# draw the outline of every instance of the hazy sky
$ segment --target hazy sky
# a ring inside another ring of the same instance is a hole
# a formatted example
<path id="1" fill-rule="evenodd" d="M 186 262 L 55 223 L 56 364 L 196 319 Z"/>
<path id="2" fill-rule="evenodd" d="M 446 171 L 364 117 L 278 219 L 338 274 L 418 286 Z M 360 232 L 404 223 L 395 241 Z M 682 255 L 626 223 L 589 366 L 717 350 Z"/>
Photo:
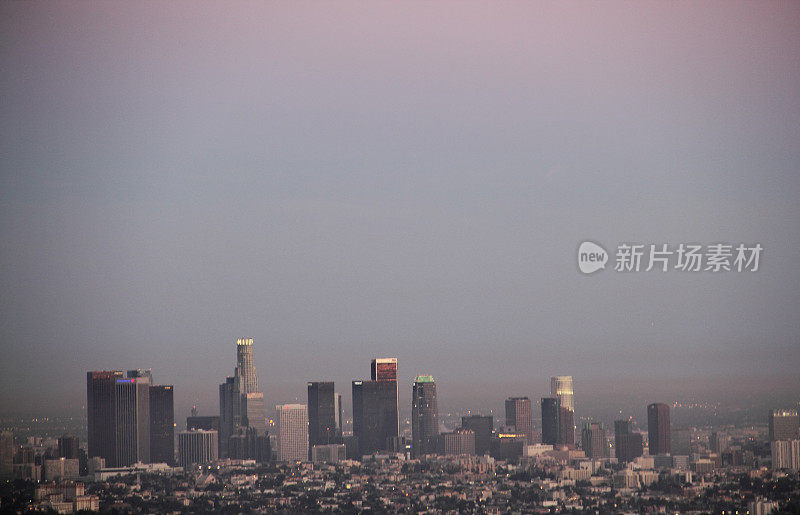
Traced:
<path id="1" fill-rule="evenodd" d="M 303 400 L 306 380 L 335 380 L 349 406 L 351 380 L 368 377 L 371 357 L 398 356 L 402 404 L 410 397 L 410 382 L 417 373 L 434 374 L 442 403 L 501 402 L 506 395 L 546 395 L 551 374 L 573 374 L 577 406 L 634 389 L 670 400 L 701 386 L 716 394 L 749 389 L 800 394 L 800 173 L 800 3 L 726 2 L 549 3 L 25 2 L 0 2 L 0 412 L 79 408 L 85 401 L 85 372 L 94 369 L 152 368 L 156 380 L 176 386 L 176 419 L 180 421 L 193 401 L 206 413 L 217 411 L 217 385 L 234 371 L 236 336 L 253 336 L 261 386 L 269 403 Z M 575 253 L 584 238 L 613 249 L 618 243 L 761 243 L 765 250 L 758 273 L 578 273 Z"/>

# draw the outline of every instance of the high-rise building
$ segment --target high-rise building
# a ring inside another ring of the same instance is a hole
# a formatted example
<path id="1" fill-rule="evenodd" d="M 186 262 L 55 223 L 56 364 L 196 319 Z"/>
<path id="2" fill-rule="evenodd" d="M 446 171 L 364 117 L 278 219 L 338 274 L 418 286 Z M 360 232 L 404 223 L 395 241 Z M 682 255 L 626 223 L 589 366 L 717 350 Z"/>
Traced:
<path id="1" fill-rule="evenodd" d="M 141 376 L 139 377 L 119 378 L 115 380 L 114 391 L 114 412 L 115 438 L 114 461 L 117 466 L 127 466 L 139 462 L 150 463 L 150 376 Z"/>
<path id="2" fill-rule="evenodd" d="M 599 459 L 608 457 L 605 430 L 604 424 L 593 422 L 585 424 L 582 433 L 582 447 L 587 457 L 591 459 Z"/>
<path id="3" fill-rule="evenodd" d="M 300 404 L 286 404 L 276 406 L 277 452 L 277 461 L 286 462 L 303 461 L 307 460 L 309 455 L 308 446 L 309 439 L 308 430 L 308 417 L 307 406 Z"/>
<path id="4" fill-rule="evenodd" d="M 447 455 L 475 455 L 475 435 L 473 431 L 461 428 L 454 431 L 439 435 L 440 445 L 440 453 Z"/>
<path id="5" fill-rule="evenodd" d="M 114 395 L 116 380 L 123 377 L 122 371 L 89 371 L 87 375 L 87 430 L 88 458 L 99 457 L 103 458 L 109 467 L 117 466 L 115 458 L 116 439 Z"/>
<path id="6" fill-rule="evenodd" d="M 358 450 L 361 455 L 367 455 L 382 451 L 395 451 L 398 437 L 397 390 L 396 382 L 390 381 L 352 381 L 353 433 L 357 440 Z"/>
<path id="7" fill-rule="evenodd" d="M 481 456 L 490 453 L 491 436 L 494 429 L 492 416 L 472 415 L 468 416 L 463 416 L 461 420 L 461 427 L 472 431 L 475 435 L 475 453 Z"/>
<path id="8" fill-rule="evenodd" d="M 237 341 L 237 357 L 236 376 L 238 390 L 242 394 L 253 393 L 258 392 L 258 379 L 253 354 L 253 338 L 239 338 Z"/>
<path id="9" fill-rule="evenodd" d="M 769 437 L 770 441 L 787 440 L 791 440 L 800 439 L 800 418 L 797 410 L 779 410 L 771 410 L 769 414 Z"/>
<path id="10" fill-rule="evenodd" d="M 334 382 L 307 382 L 309 433 L 309 449 L 314 446 L 341 443 L 341 436 L 339 410 L 341 404 L 339 396 L 334 392 Z"/>
<path id="11" fill-rule="evenodd" d="M 615 420 L 615 455 L 619 462 L 629 462 L 642 455 L 643 451 L 642 435 L 639 433 L 634 433 L 632 423 L 628 420 Z"/>
<path id="12" fill-rule="evenodd" d="M 437 452 L 437 437 L 439 433 L 438 420 L 438 405 L 436 387 L 436 383 L 431 375 L 418 375 L 413 384 L 412 399 L 412 456 L 419 457 L 428 454 L 433 454 Z"/>
<path id="13" fill-rule="evenodd" d="M 229 447 L 231 438 L 235 436 L 244 438 L 248 440 L 262 436 L 266 436 L 266 412 L 263 395 L 258 389 L 258 379 L 254 359 L 252 338 L 238 338 L 237 343 L 236 366 L 233 377 L 229 377 L 219 386 L 220 402 L 220 428 L 219 441 L 221 457 L 232 457 Z M 248 449 L 251 454 L 256 452 L 256 446 L 247 445 L 243 446 L 238 442 L 237 453 Z M 246 458 L 256 459 L 255 454 Z"/>
<path id="14" fill-rule="evenodd" d="M 573 380 L 572 376 L 553 376 L 551 379 L 551 397 L 557 398 L 559 402 L 559 444 L 573 446 L 575 442 L 575 435 L 574 412 L 575 410 Z"/>
<path id="15" fill-rule="evenodd" d="M 670 454 L 671 448 L 670 410 L 668 404 L 658 403 L 654 403 L 647 406 L 648 420 L 648 428 L 649 454 L 654 456 L 661 454 Z"/>
<path id="16" fill-rule="evenodd" d="M 525 434 L 528 440 L 528 443 L 532 443 L 532 419 L 531 402 L 528 397 L 510 397 L 505 402 L 506 426 L 513 426 L 517 434 Z"/>
<path id="17" fill-rule="evenodd" d="M 353 433 L 357 440 L 358 451 L 362 455 L 372 454 L 379 451 L 396 451 L 398 447 L 399 428 L 397 378 L 397 358 L 380 358 L 371 360 L 371 381 L 353 381 L 352 386 L 353 418 Z"/>
<path id="18" fill-rule="evenodd" d="M 548 445 L 558 445 L 560 439 L 559 404 L 557 397 L 543 397 L 541 401 L 542 433 L 542 443 Z"/>
<path id="19" fill-rule="evenodd" d="M 79 440 L 77 436 L 71 435 L 62 435 L 58 440 L 58 456 L 67 459 L 79 459 Z"/>
<path id="20" fill-rule="evenodd" d="M 337 434 L 341 436 L 343 433 L 343 423 L 344 419 L 343 406 L 343 402 L 342 395 L 338 393 L 334 393 L 335 409 L 335 423 L 337 430 Z"/>
<path id="21" fill-rule="evenodd" d="M 150 460 L 154 463 L 166 463 L 170 465 L 174 463 L 174 394 L 172 385 L 151 385 L 149 393 L 150 419 Z"/>
<path id="22" fill-rule="evenodd" d="M 230 438 L 241 425 L 241 396 L 236 386 L 236 381 L 234 377 L 227 377 L 226 382 L 219 385 L 220 426 L 219 439 L 220 455 L 223 457 L 229 457 L 228 446 Z"/>
<path id="23" fill-rule="evenodd" d="M 178 433 L 179 459 L 179 464 L 184 467 L 195 465 L 210 463 L 218 459 L 218 432 L 213 430 L 189 430 Z"/>

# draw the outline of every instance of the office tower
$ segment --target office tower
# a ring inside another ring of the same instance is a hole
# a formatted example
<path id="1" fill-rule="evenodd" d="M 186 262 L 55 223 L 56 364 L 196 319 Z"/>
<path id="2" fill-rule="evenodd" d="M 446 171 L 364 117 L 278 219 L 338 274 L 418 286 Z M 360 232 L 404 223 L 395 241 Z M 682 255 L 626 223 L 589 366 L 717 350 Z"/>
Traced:
<path id="1" fill-rule="evenodd" d="M 438 409 L 436 385 L 432 376 L 428 375 L 418 375 L 413 384 L 412 397 L 412 456 L 416 458 L 428 454 L 436 454 L 437 438 L 439 433 L 438 424 Z"/>
<path id="2" fill-rule="evenodd" d="M 236 366 L 233 377 L 229 377 L 219 386 L 220 400 L 220 452 L 222 457 L 233 457 L 228 448 L 232 436 L 246 436 L 249 432 L 258 435 L 266 435 L 266 412 L 263 395 L 258 389 L 258 380 L 254 359 L 252 338 L 239 338 L 237 341 Z M 246 446 L 250 451 L 255 452 L 255 446 Z M 239 446 L 239 452 L 243 447 Z M 255 455 L 247 457 L 255 458 Z"/>
<path id="3" fill-rule="evenodd" d="M 88 454 L 89 458 L 98 457 L 103 458 L 109 467 L 117 466 L 115 456 L 116 440 L 114 394 L 116 380 L 123 377 L 122 371 L 89 371 L 87 375 L 87 434 Z"/>
<path id="4" fill-rule="evenodd" d="M 241 424 L 241 396 L 236 388 L 236 381 L 234 377 L 227 377 L 225 383 L 220 384 L 219 388 L 220 424 L 219 444 L 220 448 L 220 455 L 223 457 L 229 457 L 228 448 L 228 441 L 235 431 Z"/>
<path id="5" fill-rule="evenodd" d="M 79 440 L 77 436 L 69 435 L 64 435 L 58 438 L 58 456 L 68 459 L 79 459 Z"/>
<path id="6" fill-rule="evenodd" d="M 399 430 L 396 399 L 397 395 L 396 381 L 353 381 L 352 385 L 353 413 L 353 433 L 357 438 L 359 453 L 363 455 L 373 454 L 380 451 L 395 451 Z"/>
<path id="7" fill-rule="evenodd" d="M 339 429 L 339 418 L 337 402 L 337 395 L 334 390 L 334 382 L 308 382 L 307 386 L 309 433 L 309 447 L 312 448 L 316 445 L 325 445 L 341 442 L 341 433 Z"/>
<path id="8" fill-rule="evenodd" d="M 772 466 L 773 470 L 787 469 L 795 471 L 800 470 L 800 440 L 794 439 L 792 440 L 775 440 L 770 443 Z"/>
<path id="9" fill-rule="evenodd" d="M 439 435 L 440 445 L 440 453 L 447 455 L 475 455 L 475 434 L 472 430 L 460 428 L 454 431 Z"/>
<path id="10" fill-rule="evenodd" d="M 585 424 L 582 433 L 582 440 L 581 438 L 582 447 L 587 457 L 591 459 L 599 459 L 608 457 L 604 424 L 594 422 Z"/>
<path id="11" fill-rule="evenodd" d="M 798 431 L 800 424 L 800 419 L 796 410 L 772 410 L 769 414 L 769 441 L 800 439 L 800 434 Z"/>
<path id="12" fill-rule="evenodd" d="M 471 415 L 469 416 L 463 416 L 461 420 L 461 428 L 473 431 L 475 435 L 475 453 L 478 455 L 484 455 L 490 453 L 491 436 L 494 428 L 492 416 Z"/>
<path id="13" fill-rule="evenodd" d="M 560 409 L 558 399 L 554 397 L 543 397 L 541 401 L 542 433 L 542 443 L 548 445 L 558 445 L 560 437 L 559 411 Z"/>
<path id="14" fill-rule="evenodd" d="M 559 444 L 564 445 L 574 445 L 575 439 L 574 410 L 575 412 L 573 380 L 572 376 L 555 376 L 551 378 L 551 397 L 557 398 L 559 402 L 559 421 L 560 429 Z"/>
<path id="15" fill-rule="evenodd" d="M 660 454 L 670 454 L 671 450 L 670 435 L 670 411 L 668 405 L 661 403 L 654 403 L 647 406 L 648 421 L 649 454 L 654 456 Z"/>
<path id="16" fill-rule="evenodd" d="M 532 440 L 532 419 L 531 402 L 528 397 L 510 397 L 505 402 L 506 426 L 514 426 L 516 433 L 525 434 L 530 444 Z"/>
<path id="17" fill-rule="evenodd" d="M 219 431 L 220 427 L 220 416 L 206 416 L 195 415 L 187 417 L 186 428 L 187 430 L 198 429 Z"/>
<path id="18" fill-rule="evenodd" d="M 358 452 L 362 455 L 373 454 L 379 451 L 396 451 L 398 447 L 399 428 L 397 378 L 397 358 L 378 358 L 371 361 L 371 381 L 353 381 L 352 386 L 353 412 L 353 434 L 357 438 Z"/>
<path id="19" fill-rule="evenodd" d="M 266 434 L 266 414 L 263 393 L 257 392 L 242 394 L 242 424 L 249 429 L 253 429 L 257 434 L 262 435 Z"/>
<path id="20" fill-rule="evenodd" d="M 150 405 L 149 401 L 150 383 L 150 376 L 115 379 L 114 392 L 114 407 L 115 441 L 114 463 L 118 466 L 127 466 L 139 462 L 150 463 Z"/>
<path id="21" fill-rule="evenodd" d="M 178 436 L 179 458 L 179 465 L 183 467 L 210 463 L 218 459 L 218 432 L 205 430 L 188 430 L 179 432 Z"/>
<path id="22" fill-rule="evenodd" d="M 277 460 L 281 462 L 307 461 L 309 455 L 308 448 L 309 437 L 308 432 L 309 425 L 308 420 L 307 406 L 300 404 L 287 404 L 276 406 L 277 451 Z"/>
<path id="23" fill-rule="evenodd" d="M 2 431 L 0 434 L 0 479 L 9 479 L 13 477 L 14 465 L 14 440 L 13 433 L 9 431 Z"/>
<path id="24" fill-rule="evenodd" d="M 691 453 L 691 430 L 687 428 L 676 428 L 671 429 L 670 440 L 670 454 L 674 456 L 689 456 Z"/>
<path id="25" fill-rule="evenodd" d="M 338 393 L 334 393 L 335 409 L 335 426 L 340 439 L 343 432 L 343 420 L 344 420 L 342 395 Z"/>
<path id="26" fill-rule="evenodd" d="M 253 393 L 258 392 L 258 379 L 253 354 L 253 338 L 239 338 L 237 341 L 237 364 L 235 374 L 238 389 L 241 394 Z"/>
<path id="27" fill-rule="evenodd" d="M 154 463 L 166 463 L 170 465 L 174 463 L 174 394 L 172 385 L 151 385 L 149 390 L 150 400 L 150 461 Z"/>
<path id="28" fill-rule="evenodd" d="M 634 433 L 632 422 L 625 420 L 615 420 L 615 454 L 619 462 L 629 462 L 642 455 L 643 451 L 642 435 L 638 433 Z"/>

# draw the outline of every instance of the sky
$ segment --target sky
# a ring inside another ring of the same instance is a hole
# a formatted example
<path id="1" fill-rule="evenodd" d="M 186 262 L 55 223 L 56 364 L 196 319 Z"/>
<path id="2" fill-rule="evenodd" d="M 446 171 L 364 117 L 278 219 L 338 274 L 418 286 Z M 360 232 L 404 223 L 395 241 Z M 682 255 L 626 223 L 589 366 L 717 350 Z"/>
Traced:
<path id="1" fill-rule="evenodd" d="M 551 375 L 574 375 L 576 409 L 638 393 L 637 402 L 743 395 L 800 396 L 800 230 L 800 4 L 789 2 L 373 2 L 74 2 L 0 2 L 0 413 L 78 410 L 84 405 L 87 370 L 151 368 L 156 382 L 175 385 L 177 421 L 197 402 L 201 413 L 217 412 L 218 384 L 234 373 L 236 337 L 252 337 L 260 384 L 269 404 L 303 401 L 308 380 L 334 380 L 349 406 L 351 380 L 367 378 L 372 357 L 398 357 L 401 405 L 410 404 L 411 381 L 420 372 L 435 376 L 442 406 L 500 406 L 507 395 L 547 396 Z M 616 273 L 612 266 L 588 276 L 577 268 L 577 246 L 588 239 L 612 253 L 619 243 L 760 243 L 764 249 L 758 272 Z"/>

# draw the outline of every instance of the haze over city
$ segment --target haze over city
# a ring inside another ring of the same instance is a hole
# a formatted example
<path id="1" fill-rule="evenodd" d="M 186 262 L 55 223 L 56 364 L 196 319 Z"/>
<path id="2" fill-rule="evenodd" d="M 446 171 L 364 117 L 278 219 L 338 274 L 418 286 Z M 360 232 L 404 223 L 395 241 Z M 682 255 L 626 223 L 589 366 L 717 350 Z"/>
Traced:
<path id="1" fill-rule="evenodd" d="M 800 8 L 797 4 L 719 3 L 610 5 L 514 4 L 305 4 L 156 4 L 3 2 L 0 6 L 0 271 L 0 413 L 80 412 L 86 401 L 87 370 L 150 368 L 157 382 L 175 385 L 175 417 L 180 421 L 195 402 L 207 414 L 217 412 L 218 385 L 233 373 L 236 337 L 254 337 L 255 359 L 267 406 L 304 398 L 307 380 L 333 380 L 349 405 L 349 381 L 368 377 L 370 358 L 397 356 L 401 407 L 409 407 L 412 379 L 419 373 L 436 377 L 441 407 L 500 408 L 507 395 L 546 396 L 550 375 L 574 376 L 576 409 L 686 399 L 758 398 L 765 409 L 795 397 L 800 388 L 800 272 L 798 268 L 800 163 Z M 575 250 L 587 239 L 613 250 L 620 243 L 760 243 L 764 248 L 760 269 L 751 273 L 578 272 Z"/>

